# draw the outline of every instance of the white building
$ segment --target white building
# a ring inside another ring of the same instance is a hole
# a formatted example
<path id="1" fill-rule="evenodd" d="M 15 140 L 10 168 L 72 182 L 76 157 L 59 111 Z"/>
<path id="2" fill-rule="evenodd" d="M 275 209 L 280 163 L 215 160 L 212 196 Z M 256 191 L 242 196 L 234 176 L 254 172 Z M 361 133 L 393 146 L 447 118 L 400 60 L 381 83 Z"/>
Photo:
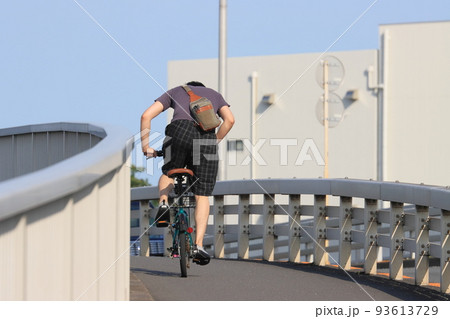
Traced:
<path id="1" fill-rule="evenodd" d="M 329 111 L 330 128 L 328 132 L 328 177 L 333 178 L 345 177 L 363 179 L 398 180 L 403 182 L 448 185 L 450 180 L 450 170 L 446 168 L 446 160 L 450 155 L 450 142 L 446 134 L 447 120 L 450 116 L 450 94 L 447 77 L 450 72 L 450 21 L 438 22 L 382 25 L 379 30 L 380 48 L 372 50 L 231 58 L 227 62 L 227 100 L 231 105 L 236 118 L 236 124 L 221 147 L 228 147 L 229 152 L 223 152 L 222 163 L 226 163 L 219 179 L 266 178 L 314 178 L 324 176 L 325 148 L 325 132 L 322 119 L 324 90 L 321 84 L 323 79 L 323 60 L 329 63 L 329 84 L 330 88 Z M 168 66 L 169 88 L 191 80 L 198 80 L 213 88 L 218 88 L 218 59 L 171 61 Z M 254 157 L 249 157 L 250 145 L 254 145 Z"/>

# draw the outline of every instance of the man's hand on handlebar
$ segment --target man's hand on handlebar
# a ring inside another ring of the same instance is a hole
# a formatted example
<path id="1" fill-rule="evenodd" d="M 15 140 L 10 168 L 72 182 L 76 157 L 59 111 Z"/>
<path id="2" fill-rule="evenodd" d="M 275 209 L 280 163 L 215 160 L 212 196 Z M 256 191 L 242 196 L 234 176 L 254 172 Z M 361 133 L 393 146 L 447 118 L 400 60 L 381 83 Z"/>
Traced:
<path id="1" fill-rule="evenodd" d="M 152 148 L 148 148 L 145 150 L 143 150 L 144 155 L 148 158 L 152 158 L 156 157 L 163 156 L 163 152 L 162 150 L 158 151 Z"/>
<path id="2" fill-rule="evenodd" d="M 157 151 L 152 148 L 146 148 L 148 149 L 143 149 L 143 151 L 144 155 L 148 158 L 156 157 L 157 155 Z"/>

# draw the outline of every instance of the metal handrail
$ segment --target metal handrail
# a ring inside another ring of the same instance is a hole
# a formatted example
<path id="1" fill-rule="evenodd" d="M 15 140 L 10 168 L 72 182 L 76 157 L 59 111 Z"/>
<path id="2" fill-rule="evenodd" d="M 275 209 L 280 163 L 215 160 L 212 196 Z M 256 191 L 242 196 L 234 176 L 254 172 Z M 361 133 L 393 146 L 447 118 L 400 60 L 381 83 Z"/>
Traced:
<path id="1" fill-rule="evenodd" d="M 338 256 L 336 261 L 344 269 L 349 269 L 352 265 L 352 251 L 363 249 L 363 265 L 365 273 L 375 275 L 379 248 L 384 247 L 389 250 L 389 278 L 403 281 L 403 273 L 404 251 L 415 261 L 415 284 L 420 285 L 429 285 L 429 258 L 438 258 L 440 262 L 440 291 L 450 294 L 450 267 L 447 267 L 450 259 L 450 189 L 445 187 L 410 184 L 395 182 L 385 182 L 345 179 L 267 179 L 260 180 L 222 181 L 217 183 L 213 193 L 214 203 L 211 207 L 211 213 L 214 217 L 214 224 L 208 226 L 208 233 L 213 233 L 215 237 L 211 240 L 216 258 L 225 257 L 226 244 L 232 242 L 239 244 L 234 250 L 239 258 L 249 258 L 251 246 L 261 247 L 263 260 L 274 260 L 281 255 L 293 262 L 300 262 L 301 256 L 308 256 L 316 265 L 326 265 L 331 252 L 336 251 Z M 149 200 L 158 199 L 158 191 L 155 186 L 132 189 L 131 200 L 141 201 L 141 219 L 142 231 L 146 234 L 162 234 L 160 229 L 148 228 L 148 219 L 154 212 L 146 206 Z M 235 215 L 238 221 L 237 225 L 226 225 L 224 215 Z M 289 220 L 283 224 L 275 223 L 275 215 L 289 214 Z M 288 203 L 279 204 L 274 198 L 278 195 L 288 195 Z M 249 217 L 259 215 L 262 219 L 262 224 L 258 225 L 251 224 Z M 258 194 L 263 197 L 262 203 L 251 203 L 250 196 Z M 303 195 L 312 195 L 313 199 L 309 205 L 300 202 Z M 275 249 L 282 246 L 286 247 L 288 251 L 283 254 L 276 253 Z M 353 199 L 363 199 L 362 207 L 353 204 Z M 302 217 L 308 215 L 311 219 L 307 227 Z M 339 204 L 332 206 L 328 201 L 331 196 Z M 262 240 L 259 244 L 255 244 L 254 238 Z M 146 255 L 147 251 L 141 249 L 141 254 Z M 238 197 L 237 202 L 232 200 L 231 197 Z"/>

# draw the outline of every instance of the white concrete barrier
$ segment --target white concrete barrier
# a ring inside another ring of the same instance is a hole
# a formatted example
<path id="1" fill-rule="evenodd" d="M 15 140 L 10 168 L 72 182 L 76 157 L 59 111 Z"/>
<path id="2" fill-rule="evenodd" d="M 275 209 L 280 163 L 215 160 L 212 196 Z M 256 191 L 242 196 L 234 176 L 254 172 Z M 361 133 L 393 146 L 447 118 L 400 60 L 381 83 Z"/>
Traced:
<path id="1" fill-rule="evenodd" d="M 53 123 L 4 129 L 0 131 L 0 300 L 129 300 L 129 243 L 130 183 L 129 156 L 134 143 L 131 134 L 120 128 L 76 123 Z"/>

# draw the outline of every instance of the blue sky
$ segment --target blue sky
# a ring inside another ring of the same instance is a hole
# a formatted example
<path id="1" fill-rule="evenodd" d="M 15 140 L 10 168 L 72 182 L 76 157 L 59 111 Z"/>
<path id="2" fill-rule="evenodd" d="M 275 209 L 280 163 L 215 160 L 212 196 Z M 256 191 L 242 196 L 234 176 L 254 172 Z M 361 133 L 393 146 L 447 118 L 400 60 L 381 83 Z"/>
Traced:
<path id="1" fill-rule="evenodd" d="M 133 134 L 138 133 L 140 115 L 167 87 L 167 61 L 174 60 L 216 58 L 218 54 L 218 14 L 219 0 L 159 0 L 39 0 L 0 0 L 0 128 L 37 123 L 64 121 L 106 123 L 123 126 Z M 292 0 L 228 0 L 228 57 L 323 52 L 350 26 L 354 24 L 330 49 L 329 51 L 378 49 L 378 26 L 382 24 L 450 20 L 450 0 L 318 0 L 314 1 Z M 160 117 L 152 128 L 162 131 L 166 117 Z"/>

